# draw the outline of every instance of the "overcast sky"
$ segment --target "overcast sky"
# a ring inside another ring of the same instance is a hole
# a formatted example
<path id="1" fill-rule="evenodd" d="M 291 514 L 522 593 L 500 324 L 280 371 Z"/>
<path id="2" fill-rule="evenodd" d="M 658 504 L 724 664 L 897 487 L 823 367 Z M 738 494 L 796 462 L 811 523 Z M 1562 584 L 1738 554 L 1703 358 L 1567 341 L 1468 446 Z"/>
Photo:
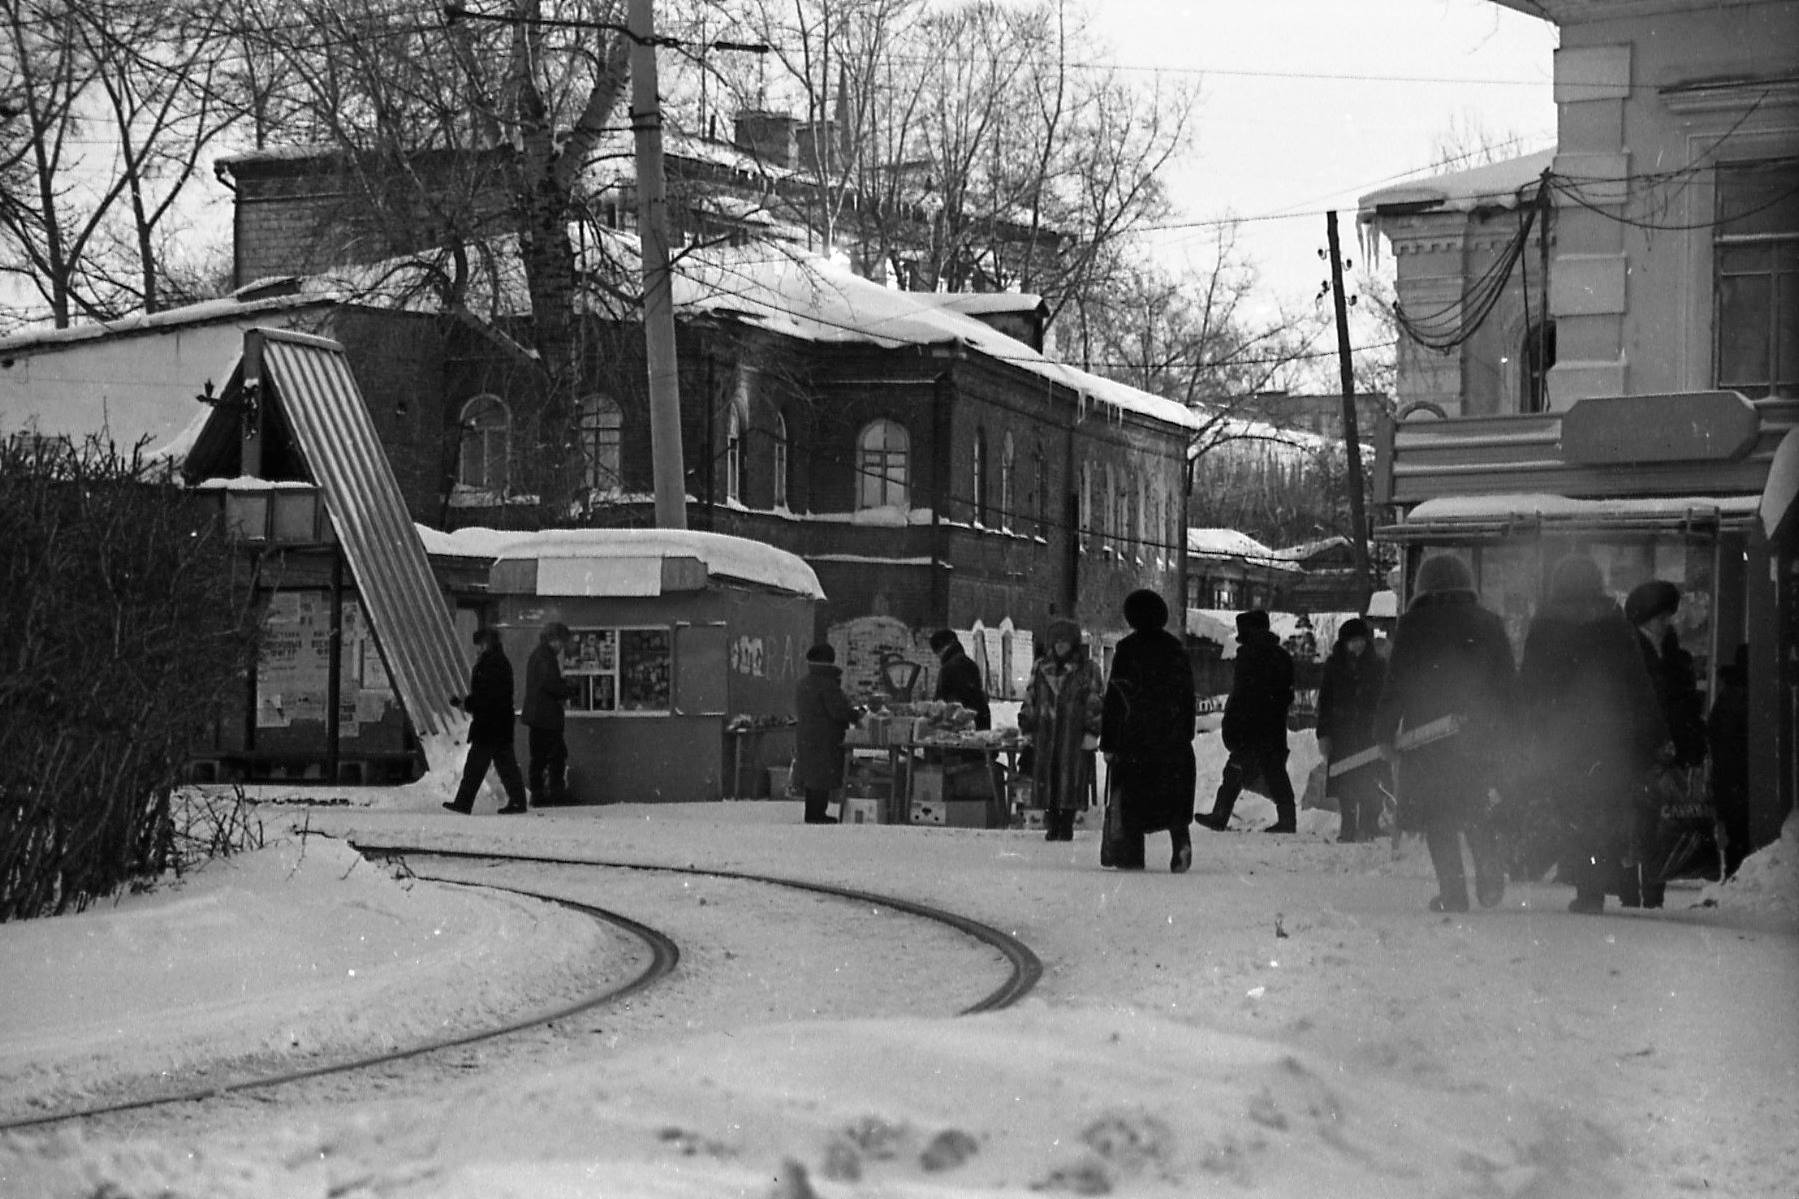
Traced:
<path id="1" fill-rule="evenodd" d="M 1109 60 L 1128 67 L 1197 74 L 1202 90 L 1196 150 L 1188 166 L 1168 180 L 1189 221 L 1205 222 L 1232 215 L 1243 218 L 1238 245 L 1257 263 L 1265 283 L 1297 301 L 1308 301 L 1328 271 L 1316 254 L 1325 243 L 1325 210 L 1339 208 L 1346 254 L 1354 256 L 1353 214 L 1359 196 L 1402 178 L 1429 173 L 1437 144 L 1457 125 L 1497 140 L 1517 136 L 1517 155 L 1549 147 L 1555 139 L 1552 82 L 1556 27 L 1486 0 L 1271 0 L 1248 4 L 1175 0 L 1099 0 L 1095 7 L 1097 30 L 1110 45 Z M 1167 231 L 1169 243 L 1206 259 L 1215 224 Z"/>

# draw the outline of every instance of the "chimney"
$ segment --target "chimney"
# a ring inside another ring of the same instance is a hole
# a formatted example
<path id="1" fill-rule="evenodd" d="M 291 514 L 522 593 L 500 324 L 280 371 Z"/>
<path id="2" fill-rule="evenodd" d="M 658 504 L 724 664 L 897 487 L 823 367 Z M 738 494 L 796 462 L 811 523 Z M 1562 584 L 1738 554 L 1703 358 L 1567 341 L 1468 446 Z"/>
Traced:
<path id="1" fill-rule="evenodd" d="M 766 164 L 784 169 L 792 169 L 796 161 L 796 118 L 784 113 L 762 110 L 741 110 L 735 118 L 735 146 Z"/>

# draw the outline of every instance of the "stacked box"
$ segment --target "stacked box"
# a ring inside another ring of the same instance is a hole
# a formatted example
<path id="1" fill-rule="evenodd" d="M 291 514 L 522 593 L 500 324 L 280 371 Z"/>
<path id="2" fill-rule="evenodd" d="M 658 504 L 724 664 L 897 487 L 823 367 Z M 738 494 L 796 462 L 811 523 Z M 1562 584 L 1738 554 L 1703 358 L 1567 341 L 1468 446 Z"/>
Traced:
<path id="1" fill-rule="evenodd" d="M 910 807 L 910 821 L 914 824 L 954 827 L 986 828 L 987 805 L 984 800 L 953 799 L 940 801 L 922 800 L 915 798 Z"/>
<path id="2" fill-rule="evenodd" d="M 879 798 L 846 797 L 842 802 L 840 813 L 840 822 L 844 824 L 872 824 L 885 823 L 884 800 Z"/>

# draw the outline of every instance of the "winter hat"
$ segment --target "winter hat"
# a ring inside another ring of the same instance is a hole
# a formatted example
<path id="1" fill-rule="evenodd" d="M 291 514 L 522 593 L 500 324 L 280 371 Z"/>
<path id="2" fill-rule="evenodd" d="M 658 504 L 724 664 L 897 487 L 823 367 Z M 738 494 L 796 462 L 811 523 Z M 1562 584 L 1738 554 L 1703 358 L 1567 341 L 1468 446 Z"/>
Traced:
<path id="1" fill-rule="evenodd" d="M 1660 615 L 1676 613 L 1680 603 L 1680 592 L 1674 584 L 1665 580 L 1653 579 L 1639 585 L 1630 592 L 1625 602 L 1625 615 L 1633 625 L 1641 625 Z"/>
<path id="2" fill-rule="evenodd" d="M 1426 559 L 1420 566 L 1415 586 L 1415 593 L 1420 595 L 1449 592 L 1470 591 L 1474 589 L 1472 574 L 1468 566 L 1458 557 L 1448 554 L 1437 554 Z"/>
<path id="3" fill-rule="evenodd" d="M 1128 625 L 1135 631 L 1150 631 L 1166 627 L 1169 615 L 1167 604 L 1160 595 L 1150 589 L 1139 589 L 1129 594 L 1123 602 L 1123 614 Z"/>
<path id="4" fill-rule="evenodd" d="M 1569 601 L 1604 594 L 1604 579 L 1597 564 L 1583 554 L 1574 554 L 1560 560 L 1553 569 L 1550 593 L 1551 601 Z"/>
<path id="5" fill-rule="evenodd" d="M 806 653 L 806 660 L 810 663 L 822 663 L 829 664 L 835 662 L 836 657 L 834 648 L 829 643 L 820 643 L 809 648 Z"/>
<path id="6" fill-rule="evenodd" d="M 1064 618 L 1060 618 L 1051 621 L 1045 630 L 1044 641 L 1045 650 L 1051 647 L 1058 641 L 1066 641 L 1077 648 L 1082 644 L 1081 628 L 1077 622 Z"/>
<path id="7" fill-rule="evenodd" d="M 553 640 L 567 640 L 571 634 L 567 625 L 558 621 L 547 624 L 543 629 L 540 635 L 541 639 L 546 642 Z"/>
<path id="8" fill-rule="evenodd" d="M 1337 642 L 1342 645 L 1356 639 L 1371 640 L 1372 636 L 1371 626 L 1363 619 L 1356 617 L 1345 621 L 1340 627 L 1337 634 Z"/>
<path id="9" fill-rule="evenodd" d="M 1265 610 L 1257 608 L 1242 612 L 1236 616 L 1235 621 L 1239 635 L 1252 631 L 1267 631 L 1271 628 L 1269 615 Z"/>
<path id="10" fill-rule="evenodd" d="M 959 640 L 953 631 L 946 628 L 938 630 L 932 634 L 929 640 L 929 646 L 935 652 L 940 653 L 952 645 L 959 644 Z"/>

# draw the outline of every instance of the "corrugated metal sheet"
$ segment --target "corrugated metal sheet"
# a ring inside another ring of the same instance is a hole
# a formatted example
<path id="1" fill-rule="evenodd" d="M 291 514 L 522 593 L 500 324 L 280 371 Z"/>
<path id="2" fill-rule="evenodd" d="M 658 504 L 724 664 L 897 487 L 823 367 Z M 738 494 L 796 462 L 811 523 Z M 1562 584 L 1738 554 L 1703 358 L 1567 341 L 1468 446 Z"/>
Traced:
<path id="1" fill-rule="evenodd" d="M 1416 419 L 1397 423 L 1390 429 L 1390 442 L 1383 438 L 1375 488 L 1377 502 L 1408 506 L 1437 497 L 1535 492 L 1581 498 L 1760 494 L 1779 441 L 1799 423 L 1799 400 L 1754 400 L 1761 428 L 1749 452 L 1734 460 L 1723 458 L 1599 465 L 1569 461 L 1561 448 L 1562 414 Z"/>
<path id="2" fill-rule="evenodd" d="M 328 340 L 284 331 L 258 329 L 246 334 L 245 368 L 254 370 L 258 357 L 251 339 L 260 339 L 261 380 L 266 393 L 272 384 L 275 403 L 291 428 L 315 483 L 319 486 L 397 691 L 421 737 L 455 728 L 465 718 L 447 702 L 467 689 L 467 663 L 405 502 L 340 344 Z"/>

